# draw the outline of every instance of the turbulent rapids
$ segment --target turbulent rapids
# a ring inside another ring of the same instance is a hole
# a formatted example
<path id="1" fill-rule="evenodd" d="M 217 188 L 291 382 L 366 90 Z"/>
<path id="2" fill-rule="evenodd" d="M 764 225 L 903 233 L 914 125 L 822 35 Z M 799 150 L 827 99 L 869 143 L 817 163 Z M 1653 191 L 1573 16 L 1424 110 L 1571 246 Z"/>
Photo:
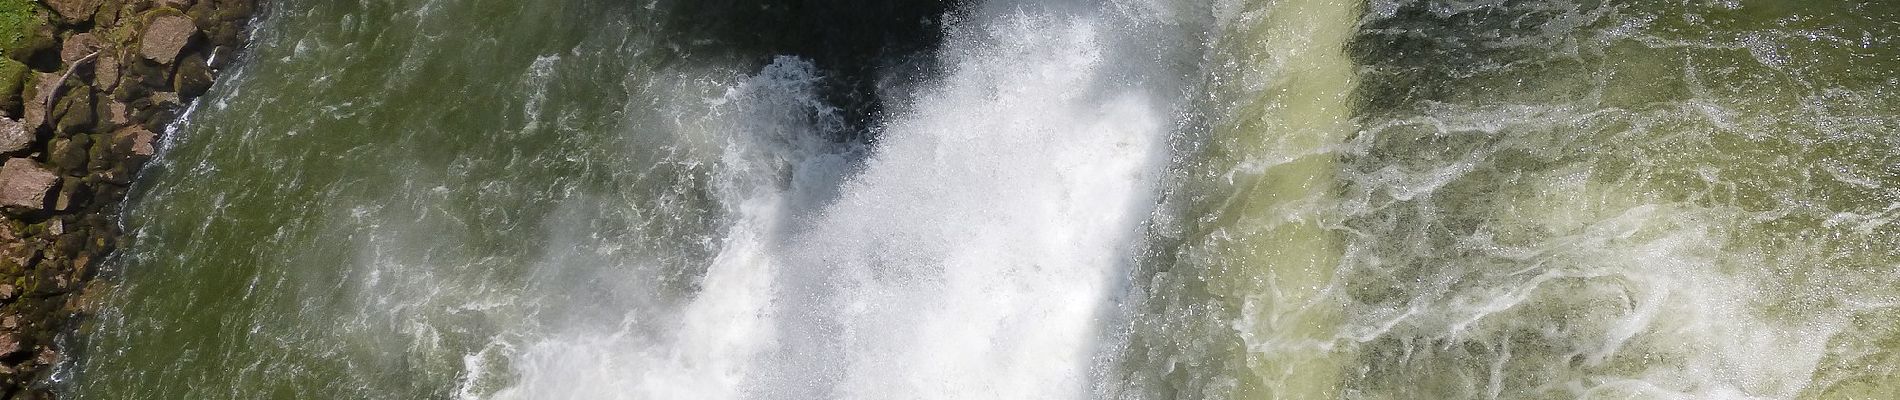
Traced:
<path id="1" fill-rule="evenodd" d="M 124 208 L 129 244 L 105 264 L 103 308 L 59 343 L 69 355 L 45 384 L 66 397 L 107 399 L 389 398 L 526 399 L 1900 399 L 1900 5 L 1886 0 L 970 0 L 966 1 L 786 0 L 282 0 L 267 3 L 241 56 L 168 132 Z"/>

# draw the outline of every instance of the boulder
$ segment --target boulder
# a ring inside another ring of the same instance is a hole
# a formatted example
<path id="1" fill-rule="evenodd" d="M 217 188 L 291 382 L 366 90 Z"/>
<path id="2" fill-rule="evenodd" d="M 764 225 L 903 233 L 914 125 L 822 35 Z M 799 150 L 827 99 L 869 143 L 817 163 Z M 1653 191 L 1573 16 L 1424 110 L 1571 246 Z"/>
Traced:
<path id="1" fill-rule="evenodd" d="M 140 52 L 144 57 L 162 64 L 171 64 L 198 31 L 190 18 L 181 15 L 169 14 L 155 17 L 149 22 L 141 39 Z"/>
<path id="2" fill-rule="evenodd" d="M 43 366 L 53 365 L 60 360 L 60 356 L 53 348 L 42 346 L 38 348 L 33 360 L 34 363 Z M 63 275 L 55 277 L 55 286 L 64 289 L 69 283 Z M 52 396 L 40 397 L 43 398 L 49 398 Z"/>
<path id="3" fill-rule="evenodd" d="M 83 58 L 94 53 L 101 48 L 101 44 L 93 34 L 89 33 L 79 33 L 71 36 L 66 39 L 62 45 L 60 56 L 61 61 L 70 65 Z"/>
<path id="4" fill-rule="evenodd" d="M 21 108 L 23 104 L 20 94 L 29 75 L 29 68 L 24 64 L 10 59 L 0 58 L 0 110 L 6 110 L 8 116 L 19 117 Z"/>
<path id="5" fill-rule="evenodd" d="M 25 158 L 13 158 L 0 165 L 0 206 L 18 207 L 30 210 L 44 209 L 48 192 L 57 184 L 59 177 L 53 173 L 43 168 L 33 161 Z"/>
<path id="6" fill-rule="evenodd" d="M 138 126 L 130 126 L 115 133 L 115 142 L 121 148 L 123 153 L 145 158 L 149 158 L 155 154 L 156 133 Z"/>
<path id="7" fill-rule="evenodd" d="M 73 135 L 69 137 L 55 139 L 50 147 L 48 167 L 60 173 L 68 175 L 78 175 L 84 172 L 90 158 L 89 150 L 91 143 L 89 135 Z"/>
<path id="8" fill-rule="evenodd" d="M 94 73 L 93 86 L 103 92 L 111 92 L 115 89 L 120 78 L 119 67 L 120 67 L 118 58 L 108 54 L 101 54 L 93 63 L 93 69 Z"/>
<path id="9" fill-rule="evenodd" d="M 52 9 L 61 17 L 69 23 L 74 23 L 91 19 L 91 18 L 100 6 L 102 0 L 44 0 L 48 7 Z"/>
<path id="10" fill-rule="evenodd" d="M 102 101 L 103 105 L 100 109 L 101 115 L 100 125 L 109 126 L 113 128 L 124 126 L 131 123 L 129 107 L 123 102 L 112 100 Z"/>
<path id="11" fill-rule="evenodd" d="M 0 356 L 11 355 L 20 351 L 22 347 L 20 338 L 18 333 L 10 333 L 0 334 Z"/>
<path id="12" fill-rule="evenodd" d="M 96 11 L 91 19 L 95 27 L 103 27 L 116 26 L 122 9 L 126 8 L 124 4 L 124 0 L 102 0 L 101 5 Z"/>
<path id="13" fill-rule="evenodd" d="M 0 40 L 5 45 L 0 47 L 0 53 L 9 59 L 28 64 L 34 64 L 35 60 L 42 52 L 53 49 L 57 45 L 54 30 L 39 17 L 30 17 L 28 21 L 24 21 L 29 25 L 20 27 L 19 36 L 11 40 Z"/>
<path id="14" fill-rule="evenodd" d="M 77 208 L 88 200 L 89 188 L 84 184 L 84 180 L 80 179 L 65 179 L 60 186 L 60 189 L 54 203 L 54 209 L 58 211 L 71 211 Z"/>
<path id="15" fill-rule="evenodd" d="M 172 91 L 170 82 L 173 72 L 170 64 L 161 64 L 157 61 L 141 58 L 126 65 L 126 69 L 120 72 L 125 76 L 119 86 L 144 86 L 137 89 L 148 89 L 160 91 Z M 135 92 L 131 99 L 135 99 L 142 96 Z"/>
<path id="16" fill-rule="evenodd" d="M 161 130 L 185 107 L 175 92 L 155 92 L 148 97 L 130 103 L 134 120 L 141 121 L 146 129 L 156 131 Z"/>
<path id="17" fill-rule="evenodd" d="M 66 90 L 54 109 L 52 114 L 56 117 L 55 124 L 55 132 L 65 135 L 78 134 L 89 130 L 95 126 L 97 114 L 95 109 L 91 87 L 83 85 Z"/>
<path id="18" fill-rule="evenodd" d="M 50 97 L 60 84 L 59 75 L 51 73 L 36 73 L 32 79 L 33 84 L 29 91 L 24 95 L 25 101 L 23 105 L 23 123 L 29 131 L 34 131 L 43 126 L 50 116 Z"/>
<path id="19" fill-rule="evenodd" d="M 173 81 L 173 90 L 184 98 L 195 98 L 204 94 L 208 91 L 213 82 L 213 76 L 204 56 L 200 54 L 192 54 L 179 60 Z"/>
<path id="20" fill-rule="evenodd" d="M 23 122 L 15 119 L 5 118 L 0 118 L 0 153 L 10 153 L 26 149 L 32 144 L 35 138 L 34 132 L 26 128 Z"/>

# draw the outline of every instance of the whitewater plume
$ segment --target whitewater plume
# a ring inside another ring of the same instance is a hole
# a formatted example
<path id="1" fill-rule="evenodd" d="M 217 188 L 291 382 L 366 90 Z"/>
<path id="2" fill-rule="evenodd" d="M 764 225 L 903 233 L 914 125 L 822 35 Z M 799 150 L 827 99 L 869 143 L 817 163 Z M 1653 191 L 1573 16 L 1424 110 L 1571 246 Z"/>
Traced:
<path id="1" fill-rule="evenodd" d="M 1876 0 L 1792 2 L 1329 0 L 612 1 L 283 0 L 258 21 L 255 43 L 171 133 L 126 206 L 127 246 L 104 264 L 112 288 L 87 295 L 100 312 L 72 335 L 49 387 L 78 398 L 927 399 L 1893 398 L 1900 393 L 1900 274 L 1900 171 L 1895 171 L 1900 17 Z M 34 280 L 11 283 L 31 299 Z"/>
<path id="2" fill-rule="evenodd" d="M 1154 57 L 1133 52 L 1134 33 L 1118 30 L 1149 16 L 1077 12 L 1100 7 L 1030 4 L 987 4 L 956 30 L 940 60 L 947 72 L 917 94 L 908 112 L 892 115 L 860 168 L 849 169 L 848 154 L 828 154 L 822 141 L 843 126 L 815 90 L 818 77 L 808 62 L 784 57 L 721 97 L 713 112 L 737 124 L 712 126 L 708 134 L 723 138 L 719 200 L 734 217 L 699 287 L 658 341 L 636 341 L 624 326 L 570 333 L 528 344 L 516 365 L 523 385 L 503 391 L 499 397 L 662 397 L 885 398 L 928 393 L 951 398 L 1066 398 L 1085 393 L 1099 332 L 1143 219 L 1149 212 L 1174 111 L 1161 70 L 1115 61 Z"/>

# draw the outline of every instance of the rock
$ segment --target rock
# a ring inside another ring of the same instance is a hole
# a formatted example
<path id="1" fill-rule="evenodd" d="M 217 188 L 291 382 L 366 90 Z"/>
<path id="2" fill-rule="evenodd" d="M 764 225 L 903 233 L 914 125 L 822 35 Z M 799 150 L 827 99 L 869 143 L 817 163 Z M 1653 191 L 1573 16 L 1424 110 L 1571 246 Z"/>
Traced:
<path id="1" fill-rule="evenodd" d="M 208 59 L 210 68 L 214 70 L 221 70 L 229 66 L 235 59 L 235 50 L 230 46 L 218 46 L 211 50 Z"/>
<path id="2" fill-rule="evenodd" d="M 111 92 L 115 89 L 120 78 L 119 67 L 120 67 L 118 58 L 108 54 L 102 54 L 93 62 L 94 70 L 94 75 L 93 86 L 104 92 Z"/>
<path id="3" fill-rule="evenodd" d="M 38 18 L 33 18 L 26 22 L 32 25 L 22 27 L 20 39 L 8 43 L 6 47 L 0 49 L 0 54 L 4 54 L 6 58 L 30 65 L 34 63 L 34 59 L 44 51 L 52 49 L 57 44 L 53 29 Z"/>
<path id="4" fill-rule="evenodd" d="M 28 148 L 34 141 L 35 135 L 25 127 L 23 122 L 16 119 L 0 118 L 0 153 L 10 153 Z"/>
<path id="5" fill-rule="evenodd" d="M 115 135 L 115 141 L 125 154 L 149 158 L 155 154 L 155 147 L 156 133 L 138 126 L 132 126 L 120 130 Z"/>
<path id="6" fill-rule="evenodd" d="M 101 45 L 92 33 L 79 33 L 67 38 L 62 45 L 60 56 L 61 61 L 70 65 L 83 58 L 94 53 L 100 49 Z"/>
<path id="7" fill-rule="evenodd" d="M 186 13 L 198 22 L 201 30 L 208 42 L 218 47 L 233 47 L 242 45 L 242 28 L 246 19 L 251 15 L 252 1 L 248 0 L 199 0 L 197 4 L 188 8 Z"/>
<path id="8" fill-rule="evenodd" d="M 198 31 L 190 18 L 180 15 L 161 15 L 152 19 L 147 26 L 144 34 L 141 39 L 140 52 L 144 57 L 162 64 L 171 64 L 190 40 Z"/>
<path id="9" fill-rule="evenodd" d="M 33 85 L 24 97 L 23 114 L 22 122 L 28 131 L 35 131 L 46 123 L 49 117 L 51 103 L 50 96 L 59 86 L 59 76 L 52 73 L 35 73 L 33 80 Z"/>
<path id="10" fill-rule="evenodd" d="M 90 19 L 99 7 L 101 0 L 44 0 L 44 2 L 60 16 L 70 23 L 74 23 Z"/>
<path id="11" fill-rule="evenodd" d="M 65 91 L 64 96 L 60 99 L 53 112 L 56 117 L 55 132 L 66 135 L 82 133 L 94 127 L 97 115 L 94 105 L 91 87 L 82 85 Z"/>
<path id="12" fill-rule="evenodd" d="M 160 64 L 159 62 L 147 59 L 139 59 L 127 65 L 127 69 L 123 72 L 126 76 L 119 85 L 134 96 L 128 99 L 136 99 L 141 92 L 158 91 L 172 91 L 170 81 L 174 70 L 167 64 Z"/>
<path id="13" fill-rule="evenodd" d="M 89 135 L 81 134 L 55 139 L 51 146 L 50 163 L 48 167 L 59 173 L 69 175 L 78 175 L 84 171 L 88 163 L 89 157 L 88 150 L 90 143 Z"/>
<path id="14" fill-rule="evenodd" d="M 129 111 L 129 107 L 125 103 L 117 101 L 106 101 L 102 110 L 101 123 L 115 128 L 127 125 L 131 123 Z"/>
<path id="15" fill-rule="evenodd" d="M 156 131 L 161 130 L 182 110 L 183 105 L 176 93 L 168 92 L 156 92 L 145 98 L 134 102 L 130 104 L 133 111 L 134 120 L 142 121 L 144 129 Z"/>
<path id="16" fill-rule="evenodd" d="M 173 90 L 184 98 L 195 98 L 207 92 L 212 84 L 213 75 L 202 54 L 192 54 L 179 61 L 173 82 Z"/>
<path id="17" fill-rule="evenodd" d="M 65 179 L 60 186 L 59 193 L 54 202 L 54 210 L 59 211 L 70 211 L 76 208 L 88 200 L 89 189 L 81 179 Z"/>
<path id="18" fill-rule="evenodd" d="M 29 68 L 23 63 L 10 59 L 0 58 L 0 110 L 5 110 L 8 116 L 19 118 L 22 104 L 21 93 L 28 77 Z"/>
<path id="19" fill-rule="evenodd" d="M 46 196 L 52 187 L 57 184 L 59 177 L 31 160 L 23 158 L 13 158 L 0 165 L 0 206 L 18 207 L 30 210 L 39 210 L 45 208 Z"/>
<path id="20" fill-rule="evenodd" d="M 52 365 L 59 361 L 60 356 L 52 348 L 46 347 L 40 347 L 33 360 L 36 364 L 43 365 Z"/>
<path id="21" fill-rule="evenodd" d="M 0 334 L 0 356 L 10 355 L 20 351 L 22 347 L 20 336 L 16 333 L 8 333 L 4 334 Z"/>

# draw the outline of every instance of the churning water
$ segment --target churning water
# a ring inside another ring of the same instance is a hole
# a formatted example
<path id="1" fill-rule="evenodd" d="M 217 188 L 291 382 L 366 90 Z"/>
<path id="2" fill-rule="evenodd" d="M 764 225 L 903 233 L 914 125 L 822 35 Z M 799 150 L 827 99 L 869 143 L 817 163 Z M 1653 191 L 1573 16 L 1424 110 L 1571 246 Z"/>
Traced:
<path id="1" fill-rule="evenodd" d="M 1900 5 L 1880 0 L 1178 0 L 784 1 L 285 0 L 271 4 L 244 59 L 172 129 L 125 212 L 135 242 L 108 265 L 105 308 L 63 344 L 73 352 L 50 384 L 77 398 L 914 399 L 1900 398 Z"/>

